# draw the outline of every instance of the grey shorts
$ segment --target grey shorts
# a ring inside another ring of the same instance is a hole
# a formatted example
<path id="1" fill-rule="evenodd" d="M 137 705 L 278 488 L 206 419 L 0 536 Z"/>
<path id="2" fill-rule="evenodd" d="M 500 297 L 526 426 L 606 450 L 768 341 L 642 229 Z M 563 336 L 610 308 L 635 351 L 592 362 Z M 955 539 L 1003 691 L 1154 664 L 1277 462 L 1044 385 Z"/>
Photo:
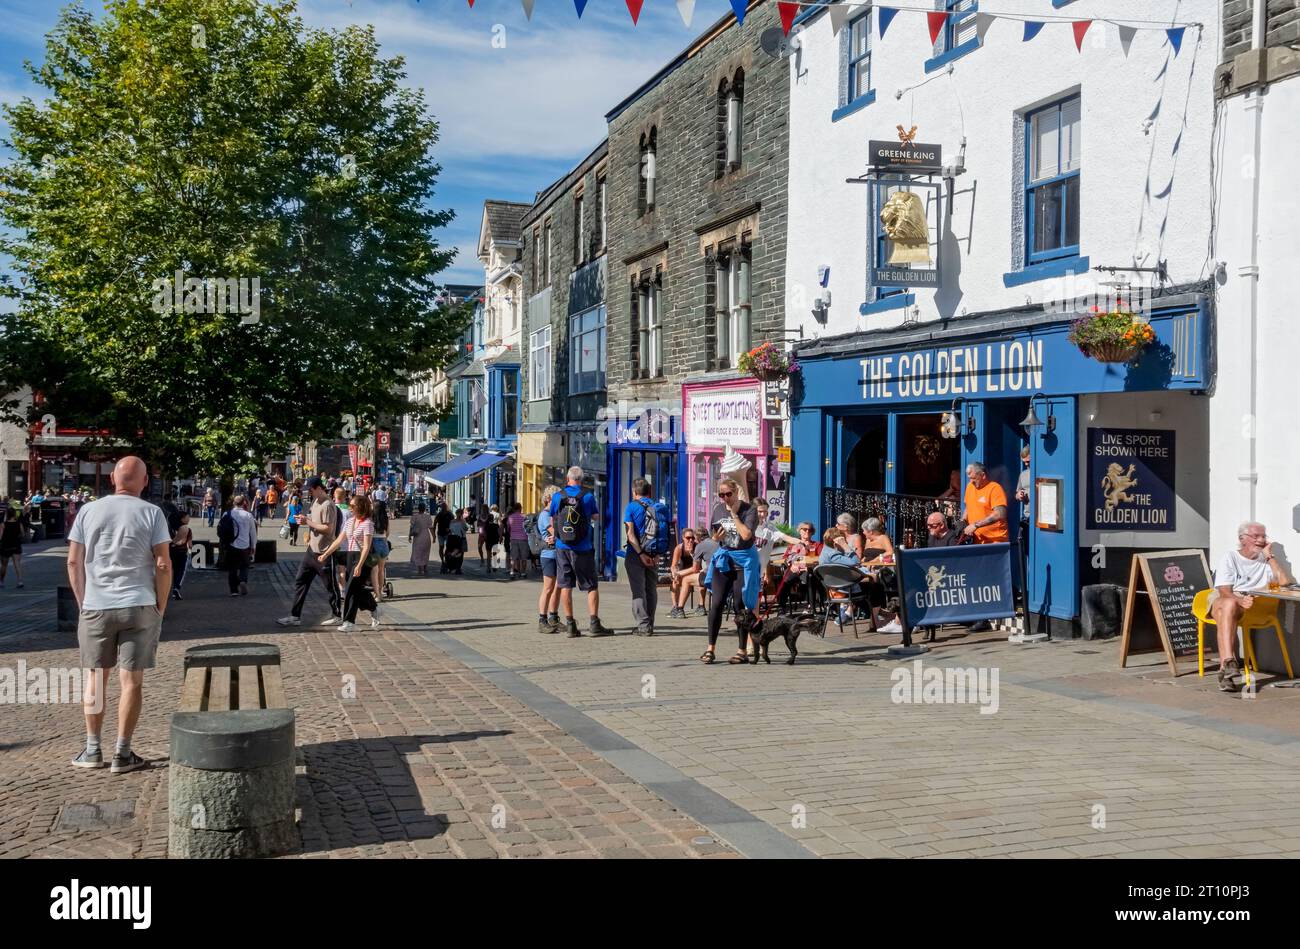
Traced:
<path id="1" fill-rule="evenodd" d="M 147 605 L 101 610 L 82 610 L 78 625 L 78 640 L 82 668 L 110 668 L 117 665 L 130 672 L 153 668 L 163 620 L 154 605 Z"/>
<path id="2" fill-rule="evenodd" d="M 510 543 L 510 559 L 525 561 L 531 560 L 532 555 L 530 546 L 526 540 L 512 540 Z"/>
<path id="3" fill-rule="evenodd" d="M 576 585 L 579 590 L 589 592 L 597 588 L 594 550 L 586 551 L 576 551 L 565 549 L 556 549 L 557 571 L 557 586 L 561 589 L 571 589 Z"/>

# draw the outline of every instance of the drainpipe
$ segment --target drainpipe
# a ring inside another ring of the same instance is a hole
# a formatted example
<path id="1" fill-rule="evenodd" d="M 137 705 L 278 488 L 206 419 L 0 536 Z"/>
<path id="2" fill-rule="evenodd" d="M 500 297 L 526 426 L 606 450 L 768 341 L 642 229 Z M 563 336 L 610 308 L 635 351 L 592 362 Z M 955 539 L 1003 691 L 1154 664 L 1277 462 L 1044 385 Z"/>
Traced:
<path id="1" fill-rule="evenodd" d="M 1247 92 L 1244 106 L 1249 129 L 1252 164 L 1251 197 L 1249 202 L 1245 203 L 1248 246 L 1248 263 L 1238 268 L 1238 275 L 1247 280 L 1248 345 L 1246 349 L 1247 359 L 1249 432 L 1248 445 L 1248 468 L 1239 478 L 1243 482 L 1248 520 L 1257 520 L 1258 469 L 1257 462 L 1258 417 L 1258 363 L 1259 243 L 1258 238 L 1261 191 L 1262 113 L 1266 86 L 1256 86 Z M 1252 29 L 1252 50 L 1264 49 L 1266 36 L 1266 0 L 1254 0 Z"/>

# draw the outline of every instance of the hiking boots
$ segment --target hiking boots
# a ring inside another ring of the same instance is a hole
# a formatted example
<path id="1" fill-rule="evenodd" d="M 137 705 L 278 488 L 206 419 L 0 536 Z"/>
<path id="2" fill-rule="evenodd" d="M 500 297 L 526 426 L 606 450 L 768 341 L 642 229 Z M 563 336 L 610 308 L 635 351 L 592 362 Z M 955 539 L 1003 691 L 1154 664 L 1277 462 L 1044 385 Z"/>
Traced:
<path id="1" fill-rule="evenodd" d="M 609 629 L 603 625 L 597 617 L 591 617 L 590 635 L 593 637 L 602 637 L 614 635 L 614 631 Z"/>
<path id="2" fill-rule="evenodd" d="M 581 635 L 575 620 L 570 617 L 567 621 L 567 638 L 579 638 Z"/>
<path id="3" fill-rule="evenodd" d="M 550 618 L 539 616 L 538 627 L 539 634 L 555 634 L 559 632 L 559 622 Z"/>
<path id="4" fill-rule="evenodd" d="M 1239 690 L 1235 681 L 1235 677 L 1239 671 L 1238 662 L 1234 659 L 1228 659 L 1221 668 L 1218 675 L 1218 688 L 1220 692 L 1233 693 Z"/>
<path id="5" fill-rule="evenodd" d="M 671 619 L 678 619 L 685 618 L 685 611 L 680 607 L 674 607 L 670 610 L 669 617 Z"/>

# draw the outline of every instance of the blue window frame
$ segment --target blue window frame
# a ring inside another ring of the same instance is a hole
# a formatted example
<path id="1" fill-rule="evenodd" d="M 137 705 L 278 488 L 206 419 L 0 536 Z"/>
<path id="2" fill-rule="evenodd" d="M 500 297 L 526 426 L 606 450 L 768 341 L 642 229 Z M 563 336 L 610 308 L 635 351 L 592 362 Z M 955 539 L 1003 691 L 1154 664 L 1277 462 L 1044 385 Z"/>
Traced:
<path id="1" fill-rule="evenodd" d="M 849 45 L 847 65 L 848 75 L 848 102 L 853 102 L 868 94 L 870 90 L 871 45 L 870 10 L 849 22 Z"/>
<path id="2" fill-rule="evenodd" d="M 945 27 L 945 52 L 952 51 L 963 44 L 976 37 L 976 32 L 974 16 L 978 9 L 978 0 L 945 0 L 945 9 L 949 14 Z"/>
<path id="3" fill-rule="evenodd" d="M 880 212 L 891 195 L 897 191 L 906 189 L 906 182 L 899 178 L 898 183 L 872 188 L 877 203 L 872 212 L 875 237 L 875 267 L 883 266 L 889 254 L 889 242 L 880 220 Z M 883 287 L 877 286 L 875 290 L 875 301 L 880 301 L 884 299 L 906 293 L 908 288 L 891 286 Z M 902 267 L 910 267 L 910 265 L 898 265 Z"/>
<path id="4" fill-rule="evenodd" d="M 1025 177 L 1026 263 L 1030 266 L 1047 261 L 1078 255 L 1080 226 L 1081 130 L 1081 98 L 1076 95 L 1026 115 L 1026 160 Z"/>

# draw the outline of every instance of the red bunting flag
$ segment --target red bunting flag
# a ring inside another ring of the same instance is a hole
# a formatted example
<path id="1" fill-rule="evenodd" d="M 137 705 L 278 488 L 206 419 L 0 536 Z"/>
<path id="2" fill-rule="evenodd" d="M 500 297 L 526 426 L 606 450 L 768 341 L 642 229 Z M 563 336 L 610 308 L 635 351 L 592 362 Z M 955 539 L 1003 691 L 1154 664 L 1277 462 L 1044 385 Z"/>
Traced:
<path id="1" fill-rule="evenodd" d="M 777 2 L 778 9 L 783 32 L 787 37 L 792 27 L 793 21 L 800 11 L 800 4 L 793 2 Z"/>
<path id="2" fill-rule="evenodd" d="M 643 0 L 625 0 L 635 27 L 637 23 L 641 9 L 643 4 Z"/>
<path id="3" fill-rule="evenodd" d="M 935 43 L 941 30 L 945 27 L 949 14 L 945 12 L 936 12 L 927 12 L 931 43 Z"/>
<path id="4" fill-rule="evenodd" d="M 474 5 L 474 0 L 468 0 L 469 7 L 472 9 Z"/>
<path id="5" fill-rule="evenodd" d="M 1072 25 L 1076 44 L 1077 51 L 1081 52 L 1081 46 L 1083 39 L 1091 24 L 1092 20 L 1083 20 L 1079 21 L 1074 21 Z"/>

